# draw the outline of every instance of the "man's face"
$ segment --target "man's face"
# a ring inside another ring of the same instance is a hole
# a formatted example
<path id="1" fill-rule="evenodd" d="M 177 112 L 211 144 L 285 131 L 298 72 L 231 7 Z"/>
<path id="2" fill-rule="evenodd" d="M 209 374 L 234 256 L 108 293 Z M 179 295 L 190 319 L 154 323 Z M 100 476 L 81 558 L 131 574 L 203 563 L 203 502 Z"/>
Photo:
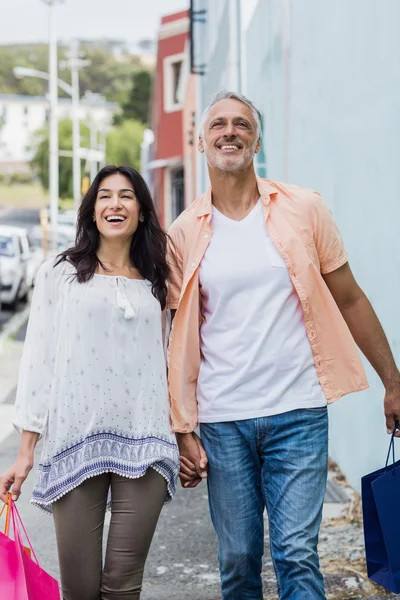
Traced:
<path id="1" fill-rule="evenodd" d="M 233 99 L 226 99 L 218 102 L 208 112 L 203 131 L 199 138 L 199 151 L 204 152 L 209 166 L 223 171 L 238 172 L 245 170 L 253 163 L 254 155 L 260 151 L 260 140 L 257 134 L 257 125 L 251 109 L 241 102 Z"/>

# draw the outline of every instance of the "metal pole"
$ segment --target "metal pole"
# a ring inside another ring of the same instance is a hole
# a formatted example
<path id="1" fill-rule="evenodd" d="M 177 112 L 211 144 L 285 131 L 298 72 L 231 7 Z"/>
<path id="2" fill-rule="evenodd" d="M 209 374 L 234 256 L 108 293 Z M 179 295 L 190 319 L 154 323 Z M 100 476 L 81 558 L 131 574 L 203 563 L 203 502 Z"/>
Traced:
<path id="1" fill-rule="evenodd" d="M 79 207 L 81 196 L 81 165 L 79 153 L 80 145 L 80 132 L 79 109 L 79 81 L 77 44 L 74 43 L 71 49 L 71 73 L 72 95 L 72 123 L 73 145 L 73 192 L 74 208 L 76 212 Z"/>
<path id="2" fill-rule="evenodd" d="M 56 11 L 55 0 L 48 0 L 49 10 L 49 89 L 50 111 L 49 160 L 49 177 L 50 199 L 50 213 L 52 236 L 52 250 L 57 252 L 58 243 L 57 234 L 58 212 L 59 188 L 58 131 L 58 117 L 57 113 L 58 97 L 58 68 L 57 47 L 56 24 Z"/>
<path id="3" fill-rule="evenodd" d="M 98 146 L 97 145 L 97 128 L 96 124 L 92 119 L 90 126 L 90 150 L 97 150 Z M 90 182 L 92 183 L 97 173 L 97 162 L 93 156 L 92 156 L 90 160 Z"/>
<path id="4" fill-rule="evenodd" d="M 234 0 L 228 4 L 229 10 L 229 27 L 230 31 L 229 42 L 229 55 L 228 62 L 230 74 L 229 75 L 230 89 L 236 92 L 240 92 L 241 83 L 240 80 L 240 38 L 239 34 L 240 28 L 240 3 L 238 0 Z"/>

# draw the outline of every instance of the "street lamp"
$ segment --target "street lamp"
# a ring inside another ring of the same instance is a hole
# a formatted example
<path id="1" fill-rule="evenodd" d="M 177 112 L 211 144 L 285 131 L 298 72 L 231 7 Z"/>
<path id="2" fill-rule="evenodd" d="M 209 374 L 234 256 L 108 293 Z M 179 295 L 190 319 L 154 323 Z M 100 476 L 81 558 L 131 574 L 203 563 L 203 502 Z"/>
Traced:
<path id="1" fill-rule="evenodd" d="M 13 70 L 14 76 L 18 78 L 29 77 L 34 77 L 43 79 L 49 81 L 50 78 L 49 73 L 26 67 L 16 66 Z M 58 78 L 57 83 L 58 87 L 71 96 L 72 94 L 72 86 L 68 83 Z"/>
<path id="2" fill-rule="evenodd" d="M 57 85 L 58 75 L 57 43 L 56 26 L 56 3 L 61 0 L 43 0 L 43 2 L 49 6 L 49 91 L 50 111 L 49 160 L 49 177 L 50 199 L 50 213 L 52 225 L 52 250 L 56 253 L 58 244 L 57 235 L 58 209 L 59 193 L 59 168 L 58 145 L 58 119 L 57 115 L 58 93 Z"/>

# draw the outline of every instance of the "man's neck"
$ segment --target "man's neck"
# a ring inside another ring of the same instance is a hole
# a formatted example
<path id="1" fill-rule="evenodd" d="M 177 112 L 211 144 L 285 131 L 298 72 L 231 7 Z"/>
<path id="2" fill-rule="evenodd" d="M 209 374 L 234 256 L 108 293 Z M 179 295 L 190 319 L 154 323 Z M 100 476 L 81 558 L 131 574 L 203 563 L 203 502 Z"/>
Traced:
<path id="1" fill-rule="evenodd" d="M 239 221 L 245 218 L 256 204 L 260 196 L 257 186 L 257 181 L 253 166 L 247 171 L 235 173 L 211 169 L 209 171 L 212 193 L 212 202 L 216 209 L 229 218 Z"/>

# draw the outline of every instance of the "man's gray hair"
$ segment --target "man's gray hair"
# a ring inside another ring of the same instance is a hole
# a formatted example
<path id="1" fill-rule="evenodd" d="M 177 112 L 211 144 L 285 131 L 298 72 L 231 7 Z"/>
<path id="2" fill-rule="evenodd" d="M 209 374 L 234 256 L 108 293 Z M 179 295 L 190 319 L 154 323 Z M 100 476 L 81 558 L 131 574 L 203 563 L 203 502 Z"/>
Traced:
<path id="1" fill-rule="evenodd" d="M 261 118 L 261 113 L 256 107 L 248 98 L 243 95 L 239 93 L 225 90 L 222 90 L 215 94 L 210 103 L 205 109 L 202 114 L 200 125 L 200 135 L 204 135 L 204 126 L 209 110 L 217 103 L 222 100 L 228 99 L 232 99 L 240 102 L 250 108 L 253 114 L 257 127 L 257 136 L 260 138 L 262 134 Z"/>

